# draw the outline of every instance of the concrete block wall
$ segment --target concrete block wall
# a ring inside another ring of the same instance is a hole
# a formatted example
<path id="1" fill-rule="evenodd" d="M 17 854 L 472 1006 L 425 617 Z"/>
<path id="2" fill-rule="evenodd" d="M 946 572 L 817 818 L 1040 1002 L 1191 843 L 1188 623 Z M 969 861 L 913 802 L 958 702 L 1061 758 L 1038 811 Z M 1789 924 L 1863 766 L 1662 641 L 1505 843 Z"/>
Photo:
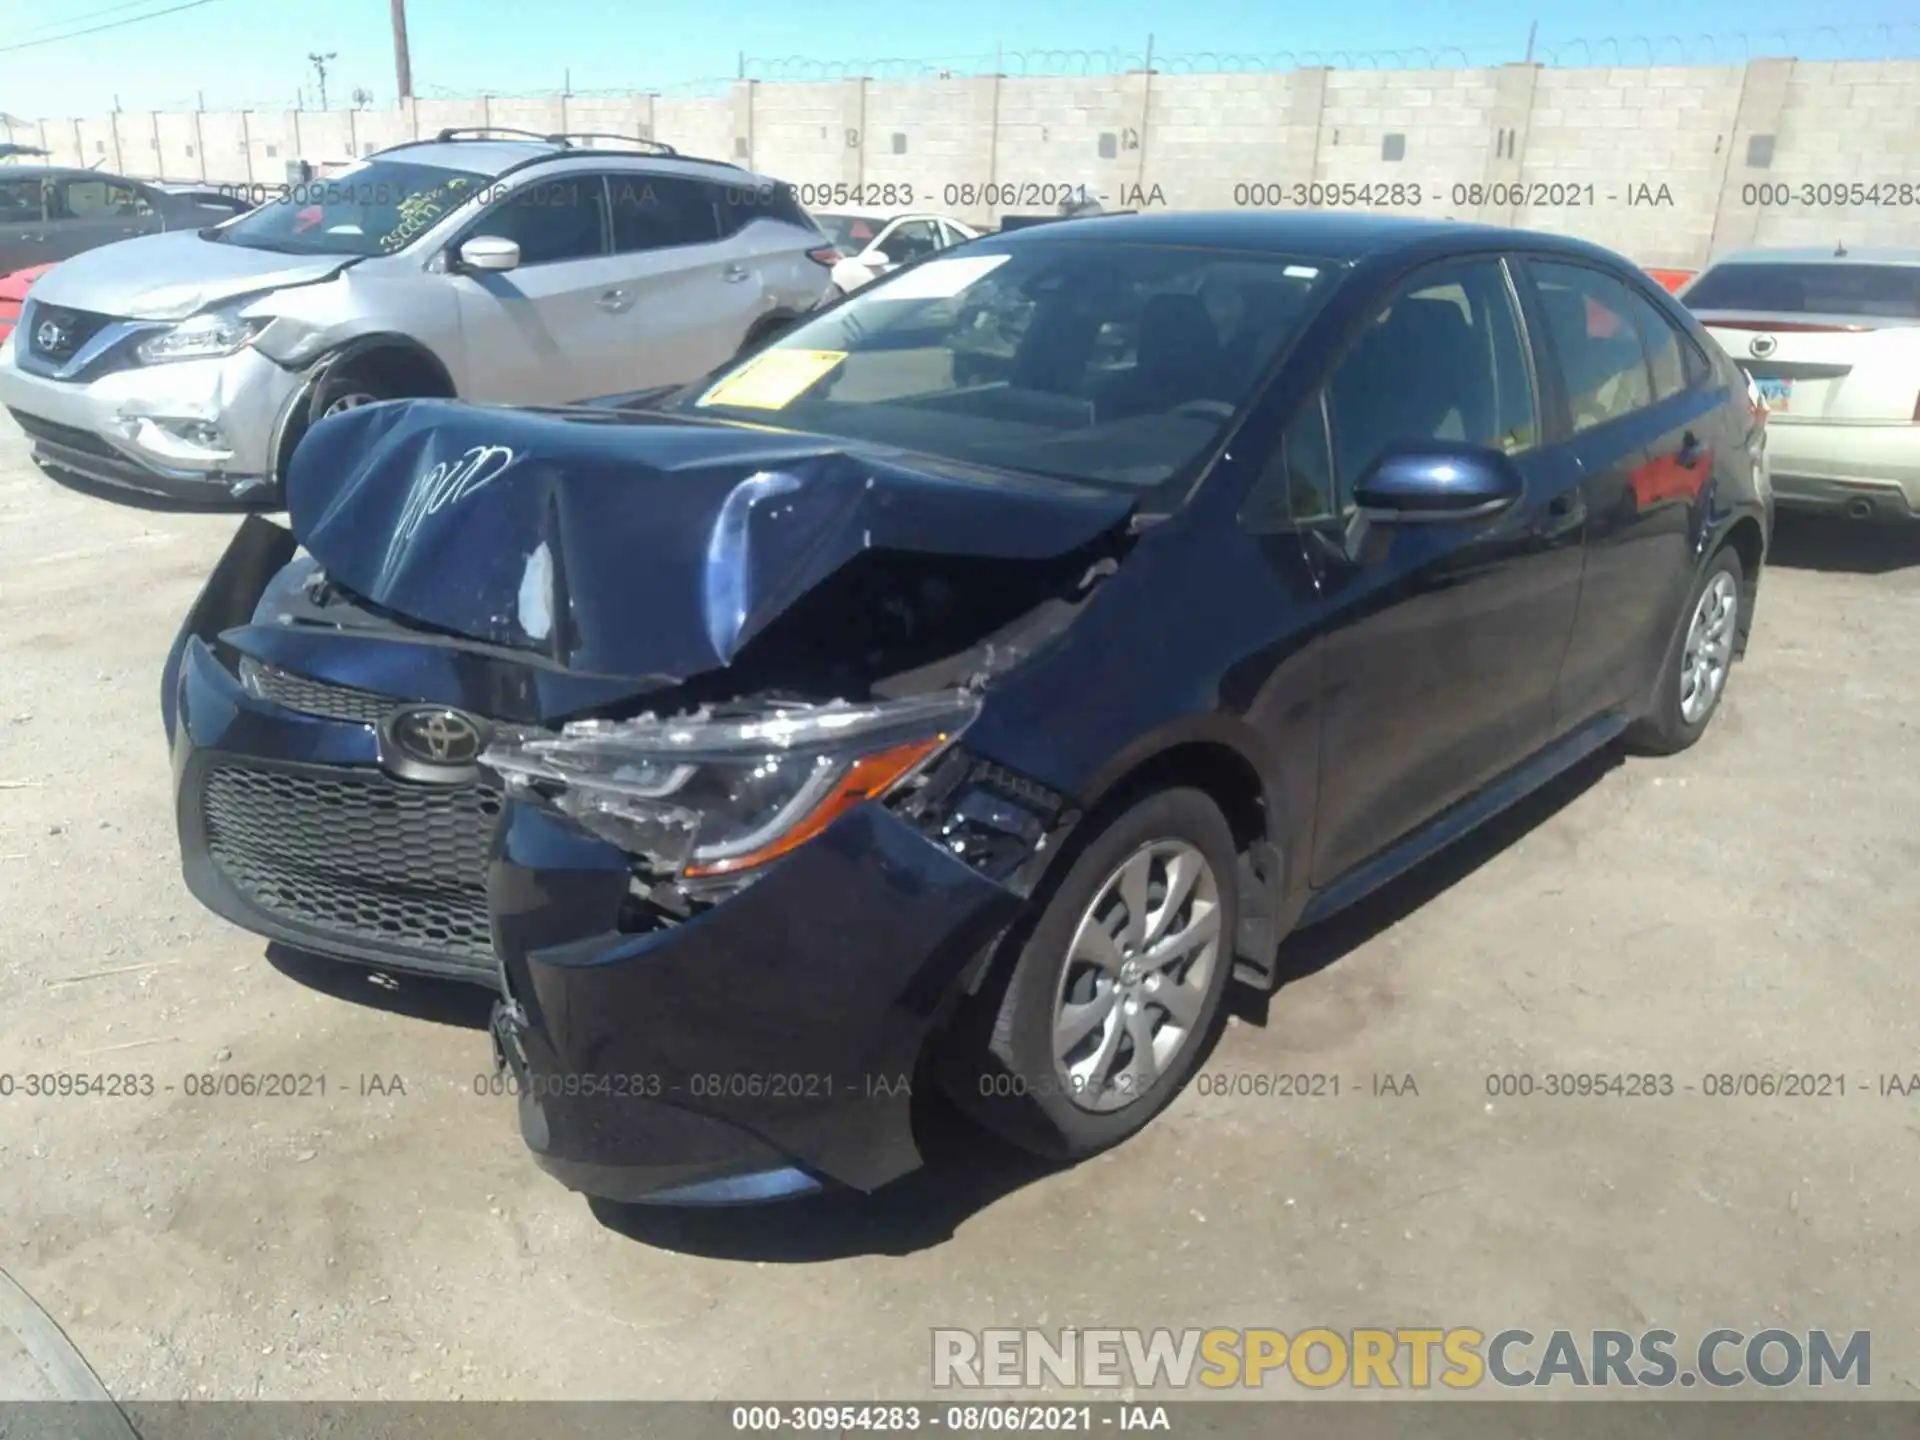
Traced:
<path id="1" fill-rule="evenodd" d="M 659 96 L 421 99 L 387 111 L 127 112 L 38 122 L 37 133 L 7 133 L 45 146 L 57 160 L 139 175 L 280 184 L 288 161 L 333 162 L 457 125 L 638 134 L 785 178 L 815 210 L 890 197 L 986 224 L 1007 213 L 1049 212 L 1082 188 L 1110 208 L 1183 209 L 1342 207 L 1366 195 L 1374 210 L 1510 224 L 1588 237 L 1652 266 L 1698 267 L 1711 255 L 1751 245 L 1920 245 L 1920 62 L 1801 62 L 1781 59 L 1726 66 L 1562 69 L 1523 65 L 1461 70 L 967 77 L 898 82 L 850 79 L 798 84 L 742 81 L 712 99 Z"/>

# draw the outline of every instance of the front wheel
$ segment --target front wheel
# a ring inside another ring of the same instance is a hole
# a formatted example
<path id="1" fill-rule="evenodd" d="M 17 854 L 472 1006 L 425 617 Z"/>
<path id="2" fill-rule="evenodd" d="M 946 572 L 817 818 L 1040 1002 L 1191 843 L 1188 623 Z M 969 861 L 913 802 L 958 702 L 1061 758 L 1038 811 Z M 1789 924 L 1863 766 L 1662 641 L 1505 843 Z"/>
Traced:
<path id="1" fill-rule="evenodd" d="M 1119 1143 L 1147 1125 L 1183 1088 L 1210 1041 L 1229 978 L 1237 912 L 1237 852 L 1230 827 L 1213 799 L 1197 789 L 1177 788 L 1153 793 L 1119 814 L 1089 842 L 1053 890 L 1006 973 L 981 998 L 991 1029 L 961 1027 L 955 1038 L 960 1048 L 944 1080 L 951 1097 L 990 1129 L 1029 1152 L 1056 1159 L 1076 1159 Z"/>
<path id="2" fill-rule="evenodd" d="M 1691 591 L 1685 629 L 1658 682 L 1652 710 L 1627 732 L 1629 743 L 1654 754 L 1675 754 L 1693 745 L 1705 731 L 1719 707 L 1733 663 L 1739 630 L 1744 577 L 1739 553 L 1728 545 L 1716 553 Z"/>

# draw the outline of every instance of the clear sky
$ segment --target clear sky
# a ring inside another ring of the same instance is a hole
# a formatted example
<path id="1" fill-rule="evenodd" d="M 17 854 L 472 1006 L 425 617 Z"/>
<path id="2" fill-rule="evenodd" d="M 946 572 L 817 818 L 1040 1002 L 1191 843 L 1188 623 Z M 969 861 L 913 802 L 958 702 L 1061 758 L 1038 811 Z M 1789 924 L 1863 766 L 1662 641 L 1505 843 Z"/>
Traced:
<path id="1" fill-rule="evenodd" d="M 1661 57 L 1713 58 L 1738 61 L 1748 53 L 1794 53 L 1806 58 L 1873 58 L 1920 55 L 1920 26 L 1910 0 L 1837 0 L 1826 6 L 1759 7 L 1736 0 L 1620 0 L 1603 7 L 1571 0 L 1540 0 L 1526 9 L 1498 0 L 1359 0 L 1308 6 L 1248 0 L 743 0 L 408 0 L 415 93 L 427 95 L 649 89 L 669 90 L 736 73 L 742 51 L 760 61 L 808 61 L 948 60 L 968 65 L 996 49 L 1142 52 L 1152 34 L 1156 56 L 1187 69 L 1198 52 L 1269 56 L 1315 51 L 1340 64 L 1339 52 L 1448 51 L 1448 62 L 1495 63 L 1523 58 L 1530 19 L 1537 21 L 1542 59 L 1581 64 L 1575 37 L 1640 37 L 1618 61 L 1603 51 L 1598 63 L 1645 63 L 1645 40 L 1662 41 Z M 386 0 L 0 0 L 0 111 L 29 118 L 92 113 L 112 108 L 186 108 L 201 94 L 210 108 L 319 103 L 310 52 L 329 53 L 328 100 L 339 107 L 360 87 L 390 105 L 396 84 Z"/>

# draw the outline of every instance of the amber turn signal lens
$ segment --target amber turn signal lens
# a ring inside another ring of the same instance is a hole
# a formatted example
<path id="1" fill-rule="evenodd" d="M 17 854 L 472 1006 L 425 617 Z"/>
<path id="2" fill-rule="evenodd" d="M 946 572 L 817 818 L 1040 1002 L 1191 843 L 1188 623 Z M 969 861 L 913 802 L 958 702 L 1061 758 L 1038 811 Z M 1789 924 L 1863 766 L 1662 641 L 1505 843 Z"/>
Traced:
<path id="1" fill-rule="evenodd" d="M 690 878 L 721 876 L 762 865 L 795 849 L 824 830 L 843 813 L 861 803 L 884 793 L 945 744 L 949 737 L 941 735 L 887 749 L 857 760 L 827 796 L 810 812 L 776 840 L 752 852 L 702 865 L 689 865 L 683 873 Z"/>

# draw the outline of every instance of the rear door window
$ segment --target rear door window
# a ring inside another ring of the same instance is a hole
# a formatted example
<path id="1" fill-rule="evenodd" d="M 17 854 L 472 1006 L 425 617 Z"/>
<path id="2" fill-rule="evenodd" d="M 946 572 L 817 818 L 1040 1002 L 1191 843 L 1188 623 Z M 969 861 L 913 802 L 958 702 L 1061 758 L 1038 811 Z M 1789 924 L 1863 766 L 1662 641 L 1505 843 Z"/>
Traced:
<path id="1" fill-rule="evenodd" d="M 1794 314 L 1855 315 L 1920 320 L 1920 266 L 1831 263 L 1766 263 L 1730 263 L 1710 268 L 1695 281 L 1682 298 L 1689 309 Z"/>
<path id="2" fill-rule="evenodd" d="M 1654 401 L 1658 402 L 1679 394 L 1689 388 L 1687 369 L 1682 357 L 1691 343 L 1677 329 L 1650 301 L 1636 291 L 1629 290 L 1629 301 L 1633 315 L 1641 331 L 1650 371 Z"/>
<path id="3" fill-rule="evenodd" d="M 721 236 L 717 188 L 692 179 L 643 174 L 614 174 L 607 177 L 611 196 L 614 251 L 618 253 L 661 250 L 714 242 Z"/>
<path id="4" fill-rule="evenodd" d="M 1654 402 L 1653 382 L 1633 311 L 1635 298 L 1625 284 L 1588 267 L 1533 260 L 1528 264 L 1545 319 L 1545 326 L 1565 384 L 1573 431 L 1577 434 L 1644 409 Z"/>

